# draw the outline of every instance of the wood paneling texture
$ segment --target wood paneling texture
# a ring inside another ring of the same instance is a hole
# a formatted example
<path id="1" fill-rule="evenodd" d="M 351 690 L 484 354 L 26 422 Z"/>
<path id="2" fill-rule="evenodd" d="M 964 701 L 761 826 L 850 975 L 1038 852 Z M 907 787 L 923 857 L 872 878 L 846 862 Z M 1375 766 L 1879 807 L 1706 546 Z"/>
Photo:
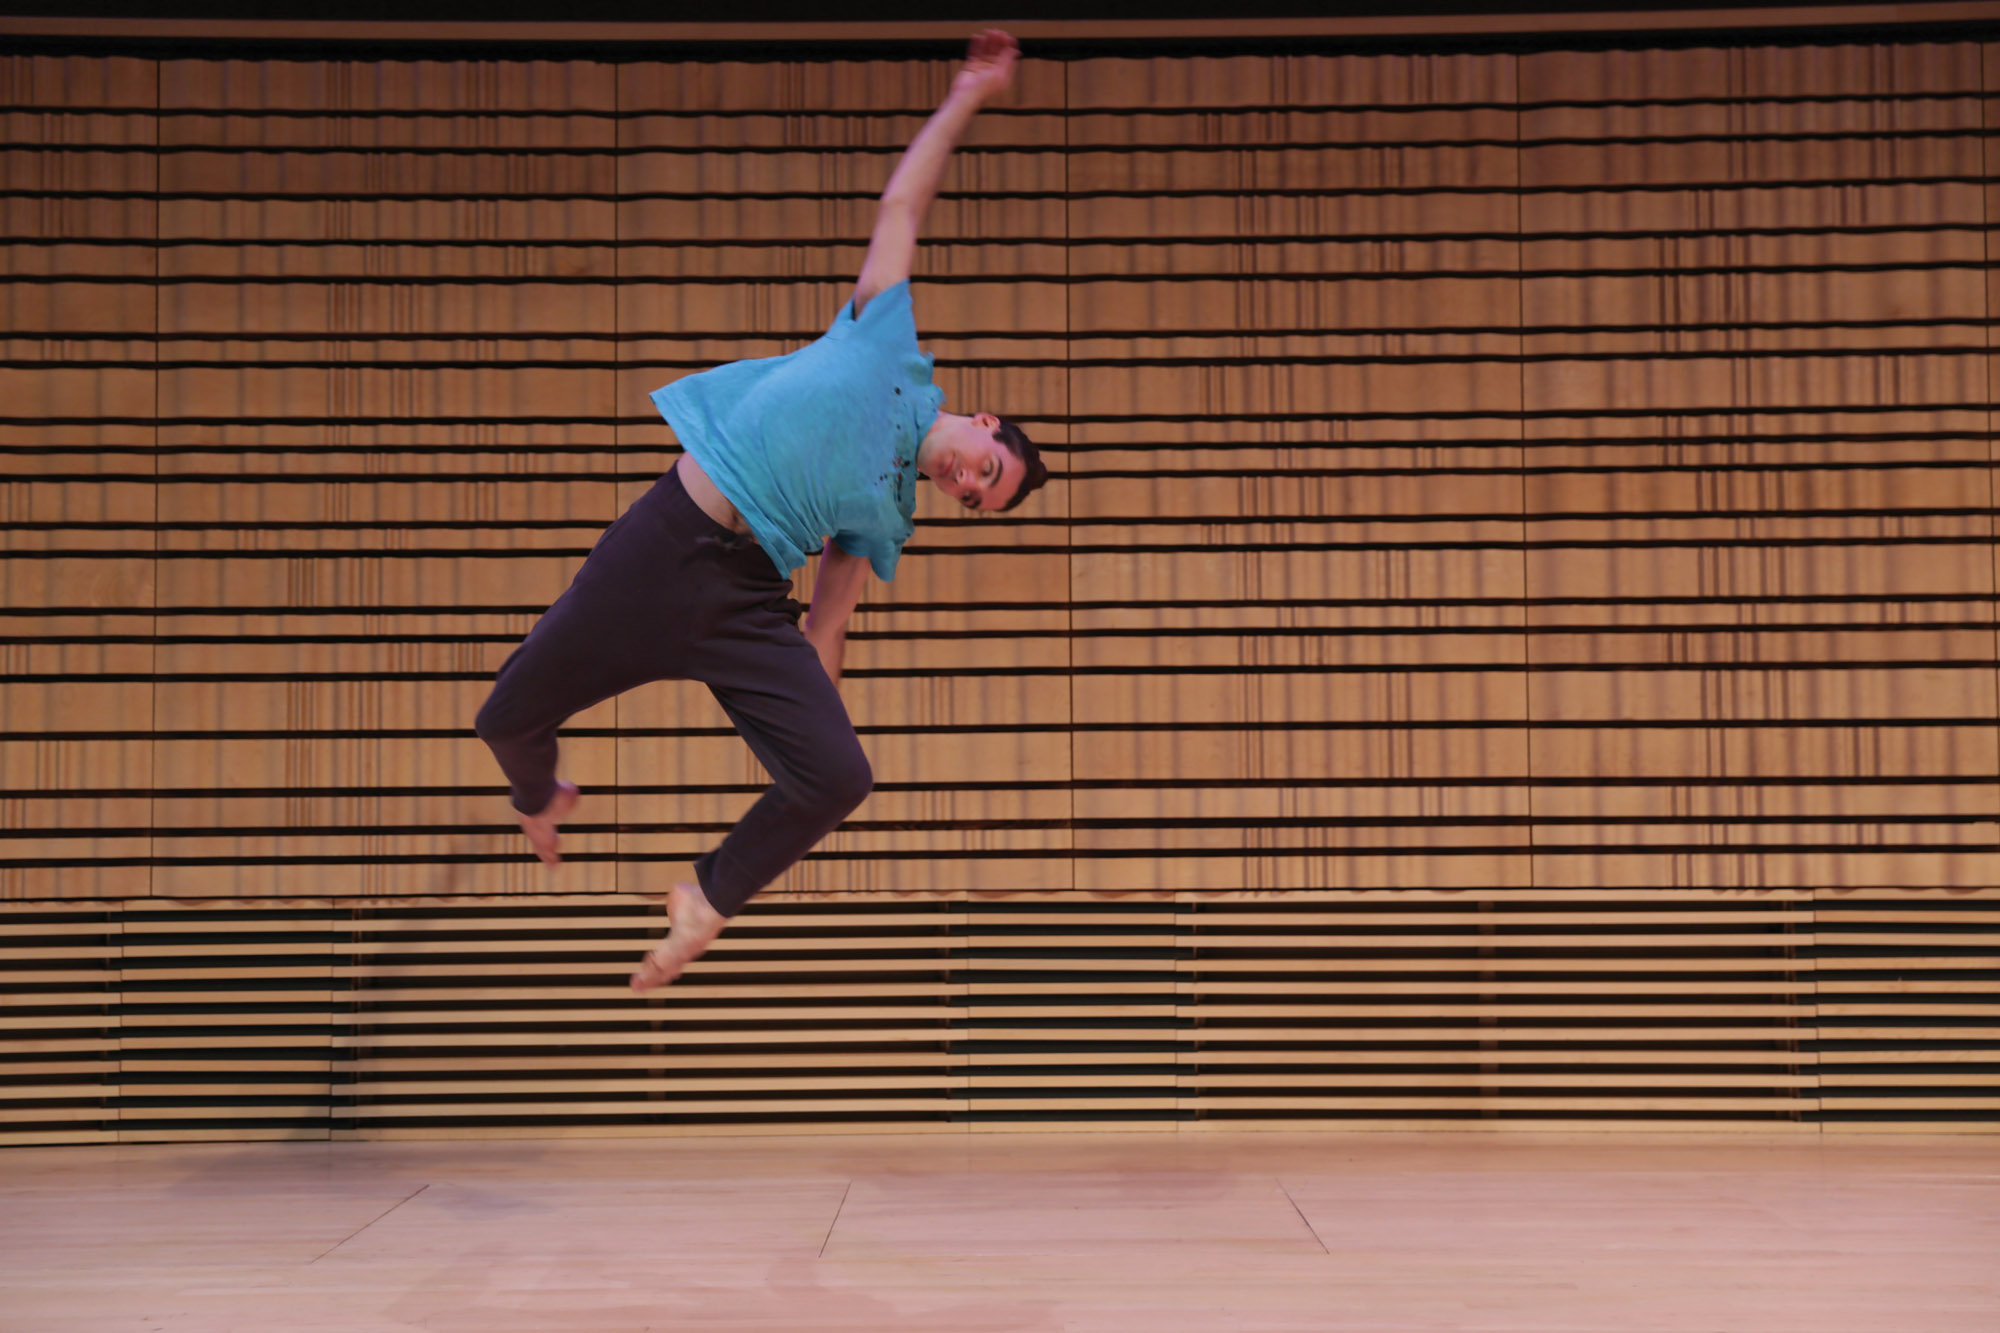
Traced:
<path id="1" fill-rule="evenodd" d="M 925 495 L 904 571 L 857 614 L 844 689 L 879 778 L 874 797 L 660 1005 L 607 991 L 654 923 L 631 895 L 660 892 L 764 782 L 705 690 L 663 683 L 586 711 L 565 734 L 566 767 L 588 793 L 554 877 L 525 855 L 470 719 L 498 666 L 608 524 L 675 456 L 645 391 L 684 373 L 810 340 L 846 298 L 888 168 L 950 78 L 948 62 L 907 59 L 394 59 L 0 55 L 1 309 L 0 895 L 7 908 L 3 1131 L 12 1137 L 468 1132 L 487 1126 L 1202 1120 L 1991 1123 L 2000 1109 L 1991 900 L 2000 882 L 2000 702 L 1993 483 L 1991 45 L 1919 41 L 1704 49 L 1033 58 L 961 148 L 919 254 L 917 318 L 952 409 L 1004 412 L 1047 448 L 1057 479 L 1020 511 L 973 519 Z"/>
<path id="2" fill-rule="evenodd" d="M 1018 1129 L 1044 1124 L 1208 1126 L 1719 1128 L 1816 1124 L 1826 1132 L 1993 1128 L 2000 1025 L 2000 892 L 1605 890 L 1586 899 L 1560 888 L 1133 898 L 777 893 L 758 900 L 676 987 L 642 1001 L 621 989 L 636 939 L 660 928 L 659 908 L 625 895 L 512 896 L 405 904 L 366 899 L 178 905 L 146 900 L 0 907 L 0 1143 L 551 1132 L 669 1133 L 707 1126 Z"/>

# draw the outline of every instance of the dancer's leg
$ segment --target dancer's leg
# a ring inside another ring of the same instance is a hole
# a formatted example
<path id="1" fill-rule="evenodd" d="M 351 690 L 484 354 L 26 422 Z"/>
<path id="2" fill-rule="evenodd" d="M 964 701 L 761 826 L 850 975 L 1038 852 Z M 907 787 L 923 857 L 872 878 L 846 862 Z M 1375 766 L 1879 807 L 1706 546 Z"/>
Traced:
<path id="1" fill-rule="evenodd" d="M 573 582 L 501 668 L 493 692 L 479 712 L 474 729 L 493 751 L 509 782 L 511 802 L 538 855 L 553 865 L 558 859 L 554 826 L 576 805 L 576 788 L 556 779 L 557 729 L 576 712 L 638 685 L 682 674 L 689 640 L 714 622 L 715 612 L 701 602 L 712 552 L 706 545 L 720 529 L 694 506 L 671 472 L 605 532 Z"/>
<path id="2" fill-rule="evenodd" d="M 557 728 L 576 712 L 655 677 L 610 644 L 623 629 L 615 623 L 616 605 L 600 606 L 573 588 L 554 604 L 500 669 L 494 688 L 475 719 L 475 731 L 490 747 L 509 782 L 512 806 L 521 814 L 534 815 L 546 809 L 556 793 Z"/>
<path id="3" fill-rule="evenodd" d="M 557 729 L 577 712 L 655 676 L 630 670 L 616 655 L 605 656 L 599 646 L 611 627 L 589 597 L 578 598 L 573 588 L 544 615 L 525 642 L 503 664 L 493 690 L 475 718 L 475 732 L 488 744 L 510 784 L 510 798 L 516 817 L 538 857 L 551 866 L 560 863 L 557 825 L 573 811 L 580 796 L 574 784 L 556 779 Z"/>
<path id="4" fill-rule="evenodd" d="M 696 860 L 696 871 L 706 897 L 724 916 L 732 916 L 758 891 L 798 861 L 857 808 L 872 790 L 873 774 L 838 690 L 826 676 L 816 651 L 799 635 L 796 651 L 787 650 L 755 684 L 711 685 L 712 691 L 774 781 L 717 847 Z"/>
<path id="5" fill-rule="evenodd" d="M 669 902 L 670 934 L 631 978 L 634 988 L 642 991 L 672 981 L 686 964 L 700 954 L 748 899 L 805 855 L 859 805 L 872 788 L 872 771 L 838 692 L 792 618 L 765 607 L 731 620 L 728 633 L 703 642 L 694 658 L 694 677 L 706 681 L 774 782 L 718 846 L 695 861 L 698 885 L 677 885 Z"/>

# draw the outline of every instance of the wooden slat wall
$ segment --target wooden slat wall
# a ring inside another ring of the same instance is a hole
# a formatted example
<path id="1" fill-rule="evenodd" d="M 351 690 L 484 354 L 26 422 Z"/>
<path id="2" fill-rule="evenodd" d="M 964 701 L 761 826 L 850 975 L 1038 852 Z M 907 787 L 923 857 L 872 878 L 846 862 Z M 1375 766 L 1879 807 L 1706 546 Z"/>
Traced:
<path id="1" fill-rule="evenodd" d="M 621 992 L 635 939 L 659 927 L 658 912 L 623 896 L 506 897 L 406 905 L 359 900 L 192 906 L 145 902 L 5 905 L 0 1143 L 549 1133 L 660 1134 L 709 1129 L 1017 1130 L 1040 1127 L 1225 1128 L 1265 1127 L 1981 1130 L 1995 1124 L 2000 894 L 1680 891 L 1606 890 L 1581 903 L 1573 892 L 1322 891 L 1263 898 L 1198 894 L 1108 900 L 781 894 L 759 902 L 676 987 L 650 1002 Z"/>
<path id="2" fill-rule="evenodd" d="M 1059 478 L 1020 512 L 974 520 L 926 496 L 908 562 L 858 615 L 846 691 L 879 776 L 876 796 L 667 999 L 641 1006 L 607 990 L 657 921 L 643 909 L 762 783 L 704 691 L 663 684 L 591 710 L 568 732 L 567 765 L 590 794 L 557 877 L 523 856 L 471 718 L 494 670 L 608 523 L 674 456 L 644 391 L 707 364 L 796 347 L 830 320 L 859 264 L 880 181 L 949 78 L 949 61 L 0 56 L 4 659 L 0 696 L 1 1137 L 28 1139 L 826 1124 L 1482 1123 L 1988 1125 L 1998 1122 L 2000 700 L 1991 406 L 1991 46 L 1914 40 L 1824 47 L 1030 58 L 1011 102 L 980 120 L 933 215 L 916 301 L 951 407 L 1000 409 L 1048 447 Z"/>

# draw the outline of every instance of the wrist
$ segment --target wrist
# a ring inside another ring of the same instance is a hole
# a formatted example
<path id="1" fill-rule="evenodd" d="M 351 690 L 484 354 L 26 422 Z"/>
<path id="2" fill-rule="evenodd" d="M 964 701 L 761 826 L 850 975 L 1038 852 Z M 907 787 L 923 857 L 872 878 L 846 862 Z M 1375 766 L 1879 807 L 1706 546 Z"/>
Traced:
<path id="1" fill-rule="evenodd" d="M 974 84 L 954 83 L 944 102 L 943 106 L 966 110 L 968 114 L 978 112 L 990 98 L 990 92 Z"/>

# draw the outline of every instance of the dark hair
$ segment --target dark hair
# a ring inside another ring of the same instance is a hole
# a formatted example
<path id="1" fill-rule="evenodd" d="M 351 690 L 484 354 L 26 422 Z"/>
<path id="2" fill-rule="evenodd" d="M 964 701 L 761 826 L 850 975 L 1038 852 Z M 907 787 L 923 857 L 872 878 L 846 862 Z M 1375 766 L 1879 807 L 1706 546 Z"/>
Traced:
<path id="1" fill-rule="evenodd" d="M 1038 449 L 1019 427 L 1002 419 L 992 434 L 995 438 L 1023 461 L 1024 467 L 1021 481 L 1013 496 L 1001 508 L 1000 513 L 1014 509 L 1031 493 L 1042 486 L 1048 478 L 1047 468 L 1043 463 Z"/>

